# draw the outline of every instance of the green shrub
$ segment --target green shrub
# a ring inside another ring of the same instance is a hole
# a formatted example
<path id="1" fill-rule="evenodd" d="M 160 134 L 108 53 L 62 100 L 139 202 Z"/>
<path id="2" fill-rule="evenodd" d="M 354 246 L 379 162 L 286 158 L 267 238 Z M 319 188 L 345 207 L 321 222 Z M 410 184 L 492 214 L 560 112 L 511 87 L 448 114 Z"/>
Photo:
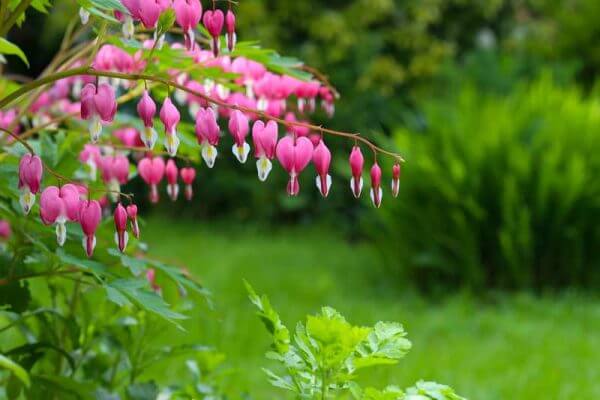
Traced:
<path id="1" fill-rule="evenodd" d="M 600 179 L 600 99 L 584 98 L 576 89 L 560 88 L 547 76 L 530 84 L 517 86 L 508 96 L 485 95 L 467 83 L 453 94 L 425 100 L 420 106 L 423 112 L 419 127 L 406 127 L 397 131 L 393 139 L 407 156 L 400 198 L 396 202 L 389 201 L 376 216 L 378 222 L 369 224 L 371 233 L 391 269 L 403 279 L 412 278 L 421 286 L 430 289 L 437 285 L 473 288 L 524 288 L 591 287 L 600 284 Z"/>

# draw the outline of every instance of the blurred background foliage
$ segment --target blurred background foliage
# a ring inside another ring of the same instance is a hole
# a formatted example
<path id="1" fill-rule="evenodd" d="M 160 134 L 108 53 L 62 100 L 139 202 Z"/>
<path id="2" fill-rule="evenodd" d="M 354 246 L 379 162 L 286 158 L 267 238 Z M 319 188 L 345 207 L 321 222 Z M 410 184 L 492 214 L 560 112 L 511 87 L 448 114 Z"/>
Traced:
<path id="1" fill-rule="evenodd" d="M 217 217 L 271 224 L 305 221 L 328 221 L 350 237 L 369 238 L 379 248 L 387 267 L 402 281 L 408 277 L 427 290 L 438 287 L 503 288 L 584 286 L 597 287 L 600 277 L 597 251 L 600 195 L 593 177 L 598 170 L 599 126 L 598 87 L 596 77 L 600 68 L 600 3 L 596 0 L 365 0 L 325 1 L 241 0 L 238 6 L 239 38 L 252 38 L 323 71 L 342 94 L 334 120 L 315 121 L 336 128 L 359 131 L 396 147 L 407 158 L 400 199 L 395 202 L 386 194 L 382 212 L 353 200 L 347 188 L 347 144 L 332 139 L 329 145 L 337 147 L 333 193 L 327 201 L 321 201 L 312 186 L 314 170 L 304 174 L 302 196 L 289 200 L 283 191 L 286 176 L 279 170 L 266 186 L 257 184 L 251 165 L 240 169 L 229 157 L 220 157 L 218 173 L 201 170 L 196 207 L 161 204 L 159 212 L 213 219 Z M 11 39 L 29 52 L 32 65 L 30 72 L 13 63 L 14 71 L 29 74 L 38 73 L 54 52 L 68 19 L 77 12 L 75 1 L 56 0 L 57 8 L 46 18 L 33 13 L 23 29 L 13 31 Z"/>

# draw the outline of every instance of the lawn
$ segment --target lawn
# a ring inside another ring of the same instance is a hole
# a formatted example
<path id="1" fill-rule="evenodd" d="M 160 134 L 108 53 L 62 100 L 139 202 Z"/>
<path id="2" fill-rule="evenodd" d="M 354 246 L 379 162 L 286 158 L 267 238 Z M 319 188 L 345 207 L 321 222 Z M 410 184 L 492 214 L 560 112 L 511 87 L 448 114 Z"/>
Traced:
<path id="1" fill-rule="evenodd" d="M 372 324 L 378 320 L 402 321 L 414 347 L 399 365 L 380 369 L 361 378 L 362 382 L 381 387 L 392 383 L 407 387 L 421 378 L 449 384 L 468 399 L 600 399 L 600 301 L 577 295 L 562 295 L 557 298 L 537 298 L 525 294 L 498 296 L 495 301 L 478 302 L 468 295 L 454 295 L 437 302 L 427 301 L 409 291 L 391 290 L 379 268 L 376 256 L 366 244 L 347 243 L 330 229 L 299 228 L 276 230 L 237 225 L 175 222 L 164 219 L 150 219 L 143 233 L 152 255 L 186 267 L 214 293 L 215 310 L 198 309 L 186 324 L 187 333 L 178 333 L 177 342 L 211 344 L 226 353 L 232 372 L 226 383 L 232 393 L 249 392 L 254 399 L 288 398 L 281 391 L 270 388 L 261 367 L 273 365 L 263 357 L 269 343 L 267 334 L 248 302 L 242 280 L 247 279 L 259 293 L 267 293 L 289 328 L 307 313 L 314 313 L 323 305 L 333 306 L 355 324 Z M 173 342 L 174 331 L 167 330 L 156 341 Z M 175 379 L 182 369 L 159 372 L 166 379 Z"/>

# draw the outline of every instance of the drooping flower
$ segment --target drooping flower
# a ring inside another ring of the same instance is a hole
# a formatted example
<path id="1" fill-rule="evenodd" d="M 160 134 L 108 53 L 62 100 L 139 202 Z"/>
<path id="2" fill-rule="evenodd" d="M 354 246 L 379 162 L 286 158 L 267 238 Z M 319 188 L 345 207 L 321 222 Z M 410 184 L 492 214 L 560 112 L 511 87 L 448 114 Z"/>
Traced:
<path id="1" fill-rule="evenodd" d="M 157 108 L 155 103 L 149 95 L 147 90 L 145 90 L 137 106 L 137 111 L 144 124 L 144 129 L 141 134 L 141 140 L 148 149 L 153 149 L 154 146 L 158 137 L 156 130 L 153 127 L 153 120 Z"/>
<path id="2" fill-rule="evenodd" d="M 392 194 L 395 199 L 398 196 L 400 188 L 401 167 L 399 163 L 395 163 L 392 170 L 393 174 L 392 183 L 391 182 Z"/>
<path id="3" fill-rule="evenodd" d="M 278 138 L 278 126 L 276 122 L 271 120 L 265 125 L 263 121 L 258 120 L 253 124 L 252 135 L 255 152 L 255 157 L 258 159 L 256 164 L 259 180 L 265 182 L 272 168 L 272 163 L 271 161 L 275 156 Z"/>
<path id="4" fill-rule="evenodd" d="M 155 28 L 161 13 L 162 9 L 161 4 L 159 0 L 138 0 L 138 13 L 137 17 L 139 18 L 146 29 L 153 29 Z"/>
<path id="5" fill-rule="evenodd" d="M 113 131 L 113 136 L 119 140 L 124 146 L 129 147 L 140 147 L 145 145 L 141 140 L 140 136 L 140 132 L 136 129 L 132 127 L 125 127 Z"/>
<path id="6" fill-rule="evenodd" d="M 102 123 L 107 123 L 112 122 L 117 110 L 117 105 L 114 90 L 109 84 L 100 84 L 97 88 L 94 84 L 88 83 L 83 88 L 81 94 L 81 118 L 85 120 L 89 120 L 89 130 L 91 137 L 93 143 L 97 142 L 102 131 Z"/>
<path id="7" fill-rule="evenodd" d="M 178 197 L 179 191 L 178 178 L 179 172 L 174 160 L 170 159 L 166 163 L 165 173 L 167 181 L 167 193 L 172 201 L 176 201 Z"/>
<path id="8" fill-rule="evenodd" d="M 378 208 L 381 206 L 382 198 L 382 194 L 381 181 L 382 173 L 381 169 L 376 161 L 371 169 L 370 176 L 371 174 L 371 185 L 370 196 L 373 203 L 376 208 Z"/>
<path id="9" fill-rule="evenodd" d="M 245 139 L 249 132 L 249 121 L 247 116 L 242 112 L 238 110 L 231 111 L 229 122 L 229 130 L 234 139 L 235 142 L 231 150 L 241 164 L 246 163 L 248 155 L 250 151 L 250 146 L 245 140 Z"/>
<path id="10" fill-rule="evenodd" d="M 158 185 L 163 178 L 165 171 L 165 163 L 163 159 L 159 157 L 150 158 L 146 157 L 138 163 L 138 171 L 143 180 L 151 187 L 150 200 L 153 203 L 157 203 L 159 199 Z"/>
<path id="11" fill-rule="evenodd" d="M 224 15 L 221 10 L 217 9 L 218 10 L 209 10 L 204 13 L 203 19 L 203 23 L 206 28 L 213 39 L 212 44 L 212 48 L 214 56 L 217 57 L 219 53 L 219 45 L 220 47 L 219 37 L 222 31 L 224 23 Z"/>
<path id="12" fill-rule="evenodd" d="M 113 202 L 118 200 L 121 186 L 126 184 L 129 179 L 129 162 L 128 158 L 122 155 L 115 156 L 106 156 L 101 158 L 100 167 L 102 174 L 103 180 L 110 192 L 110 197 Z"/>
<path id="13" fill-rule="evenodd" d="M 190 167 L 186 167 L 181 169 L 180 174 L 183 181 L 185 185 L 185 194 L 186 200 L 191 201 L 193 197 L 193 183 L 196 177 L 196 170 Z"/>
<path id="14" fill-rule="evenodd" d="M 310 140 L 304 137 L 302 137 L 295 139 L 289 136 L 286 136 L 277 143 L 276 154 L 279 161 L 283 167 L 290 175 L 290 180 L 287 186 L 287 191 L 290 196 L 298 196 L 300 188 L 298 178 L 298 177 L 302 170 L 307 166 L 311 159 L 313 154 L 313 146 Z"/>
<path id="15" fill-rule="evenodd" d="M 322 99 L 321 105 L 323 109 L 330 118 L 335 114 L 335 97 L 331 90 L 327 86 L 322 86 L 319 92 Z"/>
<path id="16" fill-rule="evenodd" d="M 11 227 L 9 222 L 5 220 L 0 220 L 0 239 L 7 240 L 11 238 L 12 232 Z"/>
<path id="17" fill-rule="evenodd" d="M 89 168 L 89 177 L 92 181 L 96 181 L 97 177 L 97 171 L 99 164 L 100 166 L 102 156 L 99 148 L 95 145 L 85 144 L 83 150 L 80 152 L 79 159 L 81 162 L 86 164 Z"/>
<path id="18" fill-rule="evenodd" d="M 78 214 L 80 199 L 79 191 L 75 185 L 71 184 L 66 184 L 60 188 L 53 186 L 48 187 L 42 192 L 40 200 L 40 216 L 43 223 L 47 225 L 55 224 L 56 228 L 57 242 L 59 246 L 63 246 L 66 240 L 66 221 L 78 221 Z"/>
<path id="19" fill-rule="evenodd" d="M 120 202 L 116 208 L 114 214 L 115 230 L 116 228 L 115 237 L 115 241 L 120 251 L 124 252 L 128 242 L 127 223 L 128 219 L 128 215 L 126 210 Z"/>
<path id="20" fill-rule="evenodd" d="M 231 9 L 227 11 L 225 18 L 225 22 L 227 34 L 227 47 L 231 53 L 234 49 L 237 41 L 237 36 L 235 31 L 236 29 L 236 18 L 234 14 Z"/>
<path id="21" fill-rule="evenodd" d="M 297 86 L 295 92 L 298 99 L 298 108 L 301 113 L 307 109 L 311 112 L 314 112 L 316 107 L 316 98 L 319 92 L 321 85 L 318 81 L 313 81 L 305 82 L 301 81 Z"/>
<path id="22" fill-rule="evenodd" d="M 185 47 L 189 50 L 194 50 L 195 46 L 195 28 L 200 21 L 202 13 L 202 7 L 199 0 L 174 0 L 173 7 L 175 11 L 176 19 L 177 24 L 182 28 L 185 38 Z"/>
<path id="23" fill-rule="evenodd" d="M 351 153 L 349 160 L 351 168 L 352 174 L 351 182 L 350 186 L 353 193 L 356 198 L 359 198 L 362 192 L 363 184 L 362 172 L 364 167 L 364 158 L 361 151 L 359 146 L 354 146 Z"/>
<path id="24" fill-rule="evenodd" d="M 323 140 L 321 140 L 314 150 L 313 155 L 313 162 L 318 175 L 316 178 L 316 185 L 323 197 L 327 197 L 331 188 L 332 180 L 329 171 L 331 160 L 331 153 L 325 144 Z"/>
<path id="25" fill-rule="evenodd" d="M 28 214 L 35 203 L 35 195 L 39 192 L 43 171 L 43 165 L 39 156 L 30 154 L 26 154 L 21 159 L 19 165 L 19 178 L 18 187 L 21 193 L 19 200 L 25 214 Z"/>
<path id="26" fill-rule="evenodd" d="M 102 210 L 98 201 L 94 200 L 84 200 L 79 204 L 78 219 L 85 236 L 82 243 L 88 257 L 92 257 L 96 244 L 96 240 L 95 233 L 102 217 Z"/>
<path id="27" fill-rule="evenodd" d="M 138 239 L 140 238 L 140 232 L 139 225 L 137 219 L 138 209 L 136 205 L 134 204 L 130 204 L 132 205 L 128 205 L 126 209 L 128 217 L 131 222 L 131 226 L 134 237 Z"/>
<path id="28" fill-rule="evenodd" d="M 180 141 L 177 134 L 176 129 L 180 119 L 180 113 L 174 105 L 169 97 L 167 97 L 164 102 L 160 112 L 160 118 L 164 125 L 166 137 L 165 138 L 165 147 L 169 155 L 172 157 L 176 156 Z"/>
<path id="29" fill-rule="evenodd" d="M 202 147 L 202 156 L 209 168 L 213 168 L 218 154 L 216 146 L 218 145 L 220 137 L 220 129 L 217 123 L 215 111 L 211 108 L 200 108 L 196 117 L 196 133 L 198 141 Z"/>

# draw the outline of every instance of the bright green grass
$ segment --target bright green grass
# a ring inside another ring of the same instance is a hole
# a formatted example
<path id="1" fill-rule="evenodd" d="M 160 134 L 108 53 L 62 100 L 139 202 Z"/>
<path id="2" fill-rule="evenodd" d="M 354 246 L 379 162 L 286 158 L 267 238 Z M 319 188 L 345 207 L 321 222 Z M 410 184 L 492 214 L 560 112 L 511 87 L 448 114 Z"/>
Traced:
<path id="1" fill-rule="evenodd" d="M 573 296 L 561 296 L 559 300 L 536 299 L 524 294 L 500 299 L 493 305 L 483 305 L 466 296 L 455 296 L 440 303 L 427 302 L 414 295 L 377 288 L 376 259 L 367 246 L 346 243 L 332 232 L 303 229 L 270 231 L 247 227 L 229 228 L 225 226 L 150 219 L 143 236 L 150 246 L 152 255 L 186 267 L 214 293 L 215 311 L 198 310 L 195 317 L 187 324 L 188 333 L 166 332 L 158 341 L 211 344 L 225 352 L 233 372 L 227 383 L 234 393 L 249 392 L 254 399 L 284 399 L 286 394 L 269 386 L 260 367 L 273 365 L 263 357 L 269 343 L 267 335 L 247 299 L 241 279 L 247 279 L 259 293 L 267 293 L 289 328 L 306 314 L 316 312 L 321 305 L 329 305 L 339 310 L 351 323 L 372 324 L 380 319 L 403 322 L 413 344 L 413 349 L 398 366 L 381 368 L 361 377 L 362 382 L 381 387 L 393 383 L 406 387 L 421 378 L 451 385 L 461 394 L 473 400 L 480 399 L 600 399 L 600 302 Z M 176 379 L 182 370 L 160 371 L 166 379 Z"/>

